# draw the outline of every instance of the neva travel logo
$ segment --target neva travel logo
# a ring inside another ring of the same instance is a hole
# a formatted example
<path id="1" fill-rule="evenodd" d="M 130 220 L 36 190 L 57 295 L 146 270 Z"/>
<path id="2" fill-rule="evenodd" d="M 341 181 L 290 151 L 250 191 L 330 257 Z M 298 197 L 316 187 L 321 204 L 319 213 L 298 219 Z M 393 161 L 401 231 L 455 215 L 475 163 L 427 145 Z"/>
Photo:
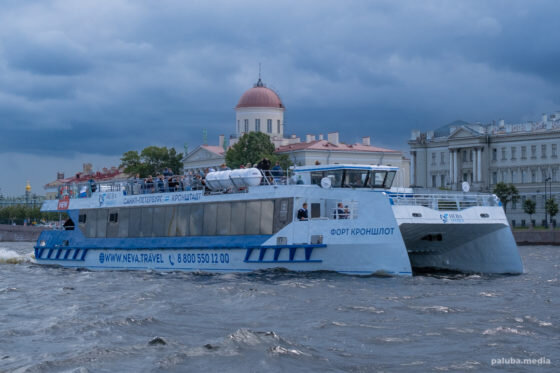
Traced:
<path id="1" fill-rule="evenodd" d="M 449 222 L 454 223 L 464 223 L 464 218 L 461 214 L 455 213 L 447 213 L 443 214 L 440 214 L 440 218 L 444 224 Z"/>

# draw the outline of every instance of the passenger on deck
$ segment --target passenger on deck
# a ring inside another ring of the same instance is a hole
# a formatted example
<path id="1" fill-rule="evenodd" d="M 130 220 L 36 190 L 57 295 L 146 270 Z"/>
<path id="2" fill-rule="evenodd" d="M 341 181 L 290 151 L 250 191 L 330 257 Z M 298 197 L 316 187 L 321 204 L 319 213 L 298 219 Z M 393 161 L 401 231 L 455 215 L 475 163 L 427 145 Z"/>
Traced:
<path id="1" fill-rule="evenodd" d="M 281 178 L 282 180 L 283 174 L 283 170 L 278 161 L 275 165 L 272 169 L 271 172 L 271 174 L 276 182 L 279 182 Z"/>
<path id="2" fill-rule="evenodd" d="M 202 175 L 197 174 L 193 180 L 192 190 L 198 190 L 203 189 L 203 180 L 201 176 Z"/>
<path id="3" fill-rule="evenodd" d="M 342 202 L 339 202 L 337 206 L 335 217 L 335 219 L 346 219 L 348 218 L 348 214 L 347 210 L 344 209 L 344 204 L 343 206 Z"/>
<path id="4" fill-rule="evenodd" d="M 165 182 L 164 178 L 162 174 L 160 174 L 158 175 L 157 184 L 157 189 L 159 193 L 161 193 L 165 192 Z"/>
<path id="5" fill-rule="evenodd" d="M 178 188 L 179 183 L 178 183 L 176 178 L 174 177 L 169 177 L 168 180 L 169 191 L 171 192 L 175 192 L 179 189 Z"/>
<path id="6" fill-rule="evenodd" d="M 150 174 L 145 180 L 145 189 L 144 193 L 153 193 L 154 191 L 154 182 L 152 177 Z"/>
<path id="7" fill-rule="evenodd" d="M 257 164 L 257 168 L 263 171 L 267 171 L 270 170 L 271 166 L 271 162 L 266 157 L 262 157 L 264 158 Z"/>
<path id="8" fill-rule="evenodd" d="M 303 203 L 302 208 L 298 210 L 297 217 L 297 219 L 301 221 L 305 221 L 308 220 L 308 216 L 307 203 Z"/>
<path id="9" fill-rule="evenodd" d="M 93 178 L 90 178 L 89 180 L 90 188 L 92 193 L 96 192 L 97 188 L 96 184 Z"/>

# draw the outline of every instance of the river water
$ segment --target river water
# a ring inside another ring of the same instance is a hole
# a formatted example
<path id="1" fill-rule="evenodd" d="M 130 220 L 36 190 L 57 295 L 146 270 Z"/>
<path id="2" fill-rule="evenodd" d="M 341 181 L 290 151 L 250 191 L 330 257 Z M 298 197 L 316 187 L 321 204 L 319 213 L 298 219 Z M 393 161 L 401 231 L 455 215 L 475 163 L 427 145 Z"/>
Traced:
<path id="1" fill-rule="evenodd" d="M 402 278 L 356 277 L 324 272 L 302 274 L 277 270 L 248 274 L 208 274 L 111 271 L 97 272 L 36 265 L 32 262 L 32 243 L 0 243 L 0 372 L 17 372 L 181 372 L 194 371 L 217 372 L 264 372 L 305 371 L 327 372 L 412 371 L 417 372 L 560 371 L 560 247 L 520 246 L 526 273 L 519 276 L 492 276 L 433 274 Z"/>

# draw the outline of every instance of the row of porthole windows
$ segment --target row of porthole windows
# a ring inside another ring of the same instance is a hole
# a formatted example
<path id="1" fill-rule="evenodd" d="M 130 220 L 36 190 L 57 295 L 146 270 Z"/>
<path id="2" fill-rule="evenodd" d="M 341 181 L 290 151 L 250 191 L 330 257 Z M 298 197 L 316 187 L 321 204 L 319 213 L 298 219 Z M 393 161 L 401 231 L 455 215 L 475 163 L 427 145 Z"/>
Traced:
<path id="1" fill-rule="evenodd" d="M 243 119 L 243 128 L 241 128 L 241 120 L 238 120 L 238 132 L 248 133 L 250 130 L 249 119 Z M 266 119 L 266 133 L 273 133 L 273 119 Z M 259 132 L 263 132 L 261 126 L 261 119 L 255 119 L 254 126 L 254 131 Z M 277 120 L 276 125 L 276 133 L 281 134 L 281 120 Z"/>

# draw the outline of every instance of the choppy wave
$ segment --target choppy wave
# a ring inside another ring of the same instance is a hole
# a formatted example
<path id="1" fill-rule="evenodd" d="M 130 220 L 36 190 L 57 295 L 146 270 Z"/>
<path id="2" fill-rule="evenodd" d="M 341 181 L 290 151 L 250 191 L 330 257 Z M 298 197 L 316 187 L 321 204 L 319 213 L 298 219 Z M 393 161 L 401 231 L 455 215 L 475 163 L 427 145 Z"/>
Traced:
<path id="1" fill-rule="evenodd" d="M 5 248 L 0 248 L 0 264 L 19 264 L 29 262 L 34 262 L 34 253 L 32 252 L 25 254 L 21 254 L 9 249 Z"/>
<path id="2" fill-rule="evenodd" d="M 487 329 L 481 334 L 485 335 L 489 335 L 508 334 L 514 334 L 526 336 L 530 336 L 534 334 L 532 332 L 524 330 L 520 328 L 515 328 L 499 326 L 495 328 Z"/>

